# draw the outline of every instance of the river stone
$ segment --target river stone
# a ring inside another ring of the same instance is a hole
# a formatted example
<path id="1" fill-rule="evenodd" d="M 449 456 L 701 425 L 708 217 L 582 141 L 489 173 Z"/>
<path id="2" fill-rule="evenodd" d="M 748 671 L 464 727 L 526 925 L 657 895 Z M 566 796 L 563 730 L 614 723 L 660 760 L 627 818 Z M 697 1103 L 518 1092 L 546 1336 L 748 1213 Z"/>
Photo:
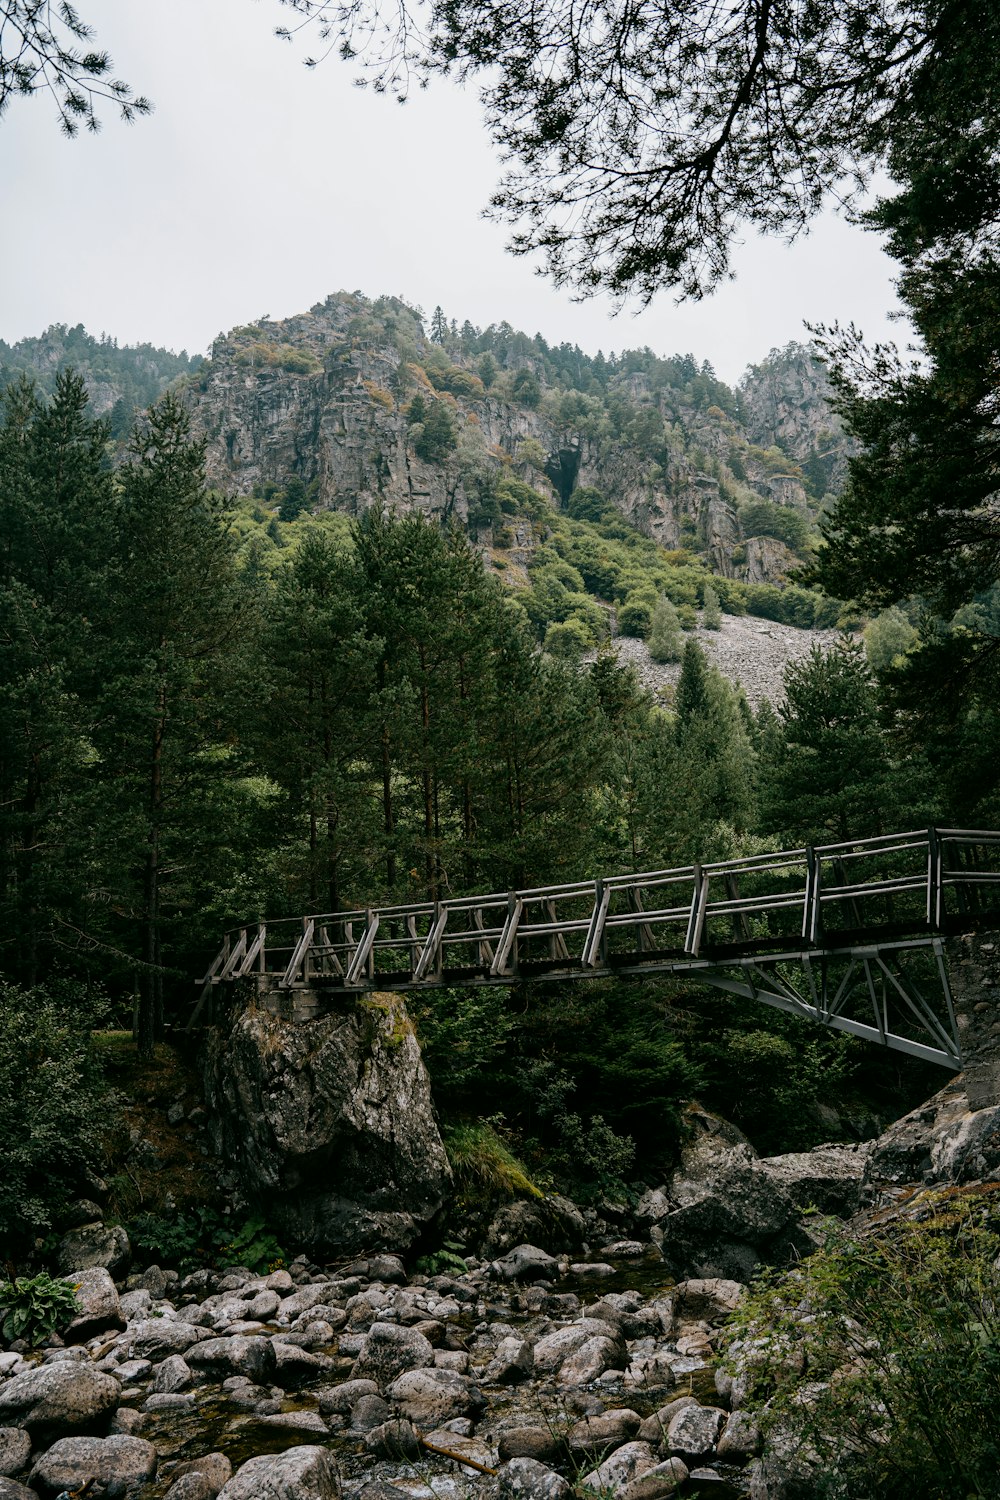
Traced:
<path id="1" fill-rule="evenodd" d="M 558 1384 L 565 1387 L 585 1385 L 597 1379 L 607 1370 L 624 1366 L 625 1358 L 621 1353 L 621 1341 L 605 1336 L 595 1336 L 588 1339 L 568 1356 L 560 1366 L 557 1378 Z"/>
<path id="2" fill-rule="evenodd" d="M 664 1445 L 671 1454 L 676 1454 L 690 1464 L 707 1458 L 713 1454 L 721 1432 L 726 1422 L 727 1413 L 717 1407 L 687 1406 L 673 1416 L 667 1429 Z"/>
<path id="3" fill-rule="evenodd" d="M 450 1371 L 434 1369 L 409 1370 L 400 1376 L 388 1387 L 387 1394 L 403 1415 L 422 1427 L 437 1425 L 455 1418 L 482 1411 L 485 1401 L 480 1391 L 470 1378 Z"/>
<path id="4" fill-rule="evenodd" d="M 27 1432 L 20 1428 L 12 1427 L 0 1428 L 0 1477 L 11 1477 L 26 1468 L 31 1452 L 31 1440 Z"/>
<path id="5" fill-rule="evenodd" d="M 717 1445 L 717 1457 L 728 1462 L 742 1463 L 747 1461 L 759 1451 L 761 1439 L 759 1424 L 756 1419 L 749 1411 L 737 1410 L 729 1415 Z"/>
<path id="6" fill-rule="evenodd" d="M 0 1476 L 0 1500 L 38 1500 L 37 1493 L 33 1490 L 9 1477 Z"/>
<path id="7" fill-rule="evenodd" d="M 143 1319 L 129 1329 L 125 1343 L 131 1357 L 148 1358 L 158 1363 L 172 1354 L 184 1354 L 197 1343 L 211 1338 L 210 1331 L 201 1326 L 179 1319 L 164 1318 Z"/>
<path id="8" fill-rule="evenodd" d="M 679 1457 L 672 1457 L 628 1483 L 619 1493 L 619 1500 L 675 1500 L 679 1490 L 688 1478 L 688 1468 Z"/>
<path id="9" fill-rule="evenodd" d="M 658 1465 L 649 1444 L 639 1441 L 633 1441 L 620 1446 L 599 1465 L 581 1479 L 581 1484 L 591 1489 L 602 1491 L 617 1491 Z"/>
<path id="10" fill-rule="evenodd" d="M 272 1341 L 275 1358 L 275 1365 L 272 1380 L 286 1390 L 294 1390 L 311 1381 L 331 1372 L 334 1363 L 329 1357 L 311 1352 L 279 1338 Z"/>
<path id="11" fill-rule="evenodd" d="M 529 1457 L 515 1457 L 501 1468 L 499 1475 L 499 1494 L 507 1500 L 569 1500 L 573 1489 L 565 1478 L 547 1466 Z"/>
<path id="12" fill-rule="evenodd" d="M 571 1429 L 568 1435 L 568 1442 L 571 1453 L 590 1454 L 602 1449 L 615 1448 L 635 1437 L 639 1429 L 642 1420 L 638 1413 L 629 1408 L 611 1410 L 584 1418 Z"/>
<path id="13" fill-rule="evenodd" d="M 188 1350 L 187 1361 L 194 1369 L 206 1369 L 212 1374 L 243 1375 L 254 1381 L 269 1381 L 275 1369 L 276 1361 L 274 1348 L 268 1338 L 238 1336 L 211 1338 L 199 1343 Z"/>
<path id="14" fill-rule="evenodd" d="M 512 1335 L 501 1340 L 482 1378 L 485 1384 L 510 1385 L 520 1383 L 529 1377 L 533 1370 L 533 1347 L 528 1341 Z"/>
<path id="15" fill-rule="evenodd" d="M 400 995 L 368 994 L 309 1021 L 282 1020 L 258 1007 L 233 1007 L 231 1027 L 214 1030 L 203 1057 L 209 1124 L 216 1156 L 233 1165 L 248 1196 L 260 1203 L 277 1229 L 318 1257 L 409 1247 L 440 1212 L 452 1192 L 452 1174 L 434 1116 L 429 1080 L 414 1031 Z"/>
<path id="16" fill-rule="evenodd" d="M 74 1490 L 84 1485 L 88 1479 L 95 1478 L 104 1486 L 102 1493 L 110 1500 L 134 1492 L 154 1478 L 157 1466 L 157 1453 L 153 1444 L 136 1437 L 118 1435 L 105 1438 L 89 1437 L 70 1437 L 58 1441 L 36 1461 L 28 1481 L 44 1496 L 54 1496 L 65 1490 Z"/>
<path id="17" fill-rule="evenodd" d="M 93 1433 L 105 1430 L 110 1416 L 119 1403 L 121 1383 L 112 1375 L 78 1363 L 63 1362 L 39 1367 L 14 1377 L 0 1388 L 0 1423 L 25 1428 L 37 1443 L 68 1433 Z"/>
<path id="18" fill-rule="evenodd" d="M 625 1357 L 625 1344 L 619 1328 L 598 1319 L 583 1318 L 567 1328 L 558 1329 L 538 1340 L 534 1348 L 534 1367 L 537 1374 L 545 1374 L 557 1372 L 565 1361 L 590 1339 L 598 1338 L 610 1340 L 616 1355 Z"/>
<path id="19" fill-rule="evenodd" d="M 664 1442 L 670 1422 L 683 1408 L 700 1405 L 692 1395 L 683 1395 L 665 1405 L 644 1420 L 639 1429 L 639 1438 L 656 1446 Z"/>
<path id="20" fill-rule="evenodd" d="M 432 1366 L 434 1359 L 434 1350 L 429 1340 L 417 1330 L 387 1323 L 375 1323 L 365 1338 L 351 1373 L 352 1380 L 371 1379 L 384 1389 L 402 1372 Z"/>
<path id="21" fill-rule="evenodd" d="M 351 1379 L 340 1384 L 322 1389 L 317 1393 L 320 1412 L 325 1415 L 336 1414 L 345 1416 L 350 1414 L 354 1406 L 362 1397 L 379 1394 L 378 1386 L 375 1381 L 364 1379 Z"/>
<path id="22" fill-rule="evenodd" d="M 118 1292 L 109 1271 L 104 1266 L 92 1266 L 75 1271 L 65 1278 L 74 1287 L 79 1311 L 62 1335 L 67 1344 L 82 1343 L 95 1334 L 108 1330 L 123 1330 L 127 1324 L 122 1312 Z"/>
<path id="23" fill-rule="evenodd" d="M 204 1482 L 208 1496 L 215 1497 L 232 1476 L 232 1464 L 228 1457 L 220 1452 L 214 1452 L 178 1464 L 174 1471 L 176 1483 L 196 1476 Z M 193 1494 L 187 1495 L 176 1496 L 174 1500 L 201 1500 Z"/>
<path id="24" fill-rule="evenodd" d="M 174 1393 L 184 1390 L 191 1382 L 192 1376 L 190 1367 L 181 1355 L 170 1355 L 156 1367 L 149 1388 L 149 1394 Z"/>
<path id="25" fill-rule="evenodd" d="M 246 1461 L 219 1492 L 219 1500 L 340 1500 L 340 1491 L 333 1460 L 325 1448 L 317 1446 L 299 1446 L 291 1448 L 280 1454 L 255 1456 Z"/>
<path id="26" fill-rule="evenodd" d="M 216 1493 L 205 1474 L 197 1472 L 190 1472 L 180 1477 L 173 1482 L 165 1493 L 163 1500 L 213 1500 Z"/>
<path id="27" fill-rule="evenodd" d="M 517 1245 L 503 1258 L 492 1263 L 490 1272 L 508 1282 L 520 1282 L 554 1278 L 558 1273 L 558 1262 L 544 1250 L 537 1246 L 527 1243 Z"/>
<path id="28" fill-rule="evenodd" d="M 365 1446 L 373 1456 L 389 1460 L 414 1459 L 420 1456 L 421 1450 L 420 1440 L 412 1423 L 407 1420 L 394 1419 L 384 1421 L 368 1430 L 365 1439 Z"/>
<path id="29" fill-rule="evenodd" d="M 725 1322 L 736 1308 L 746 1290 L 745 1284 L 730 1279 L 718 1278 L 703 1278 L 684 1281 L 675 1286 L 672 1293 L 674 1326 L 687 1322 L 703 1320 L 716 1325 Z"/>
<path id="30" fill-rule="evenodd" d="M 510 1427 L 499 1434 L 498 1449 L 500 1461 L 505 1462 L 517 1458 L 529 1458 L 543 1464 L 551 1464 L 558 1461 L 565 1451 L 565 1445 L 549 1428 L 538 1426 Z"/>
<path id="31" fill-rule="evenodd" d="M 350 1424 L 353 1431 L 368 1432 L 392 1419 L 393 1413 L 389 1404 L 379 1394 L 366 1394 L 358 1398 L 351 1408 Z"/>
<path id="32" fill-rule="evenodd" d="M 102 1224 L 90 1224 L 71 1231 L 61 1239 L 56 1251 L 56 1259 L 60 1272 L 65 1275 L 94 1267 L 105 1267 L 113 1278 L 125 1276 L 131 1257 L 131 1248 L 126 1231 L 120 1226 L 106 1226 Z"/>
<path id="33" fill-rule="evenodd" d="M 496 1214 L 487 1231 L 481 1252 L 486 1260 L 504 1256 L 518 1245 L 531 1244 L 551 1253 L 574 1252 L 581 1250 L 586 1238 L 586 1226 L 582 1214 L 570 1201 L 558 1195 L 548 1195 L 544 1197 L 517 1200 L 502 1207 Z"/>

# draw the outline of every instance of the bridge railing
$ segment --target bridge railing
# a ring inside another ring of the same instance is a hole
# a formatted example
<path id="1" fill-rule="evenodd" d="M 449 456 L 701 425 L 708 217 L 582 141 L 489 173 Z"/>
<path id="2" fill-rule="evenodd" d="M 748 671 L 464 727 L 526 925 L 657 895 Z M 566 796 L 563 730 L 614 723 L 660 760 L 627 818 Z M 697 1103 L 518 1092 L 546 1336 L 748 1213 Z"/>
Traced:
<path id="1" fill-rule="evenodd" d="M 713 956 L 731 959 L 782 948 L 808 949 L 870 937 L 942 931 L 950 921 L 992 908 L 1000 893 L 1000 831 L 933 828 L 656 871 L 619 875 L 530 889 L 335 912 L 254 924 L 232 930 L 201 983 L 206 987 L 259 973 L 273 976 L 286 989 L 318 980 L 349 990 L 369 989 L 378 979 L 404 987 L 448 981 L 502 982 L 523 974 L 605 972 L 626 961 Z"/>

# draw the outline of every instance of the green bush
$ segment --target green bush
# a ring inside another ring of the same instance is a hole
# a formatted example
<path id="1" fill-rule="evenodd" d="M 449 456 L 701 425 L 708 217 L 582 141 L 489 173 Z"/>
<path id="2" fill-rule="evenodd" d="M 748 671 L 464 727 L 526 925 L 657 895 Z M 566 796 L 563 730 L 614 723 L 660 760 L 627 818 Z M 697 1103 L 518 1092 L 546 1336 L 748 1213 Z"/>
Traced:
<path id="1" fill-rule="evenodd" d="M 624 636 L 646 638 L 649 634 L 652 626 L 653 606 L 647 601 L 631 597 L 618 609 L 617 616 L 619 630 Z"/>
<path id="2" fill-rule="evenodd" d="M 0 1176 L 0 1241 L 8 1254 L 16 1254 L 37 1235 L 51 1229 L 60 1209 L 79 1192 L 88 1173 L 100 1168 L 103 1141 L 113 1097 L 105 1085 L 91 1037 L 92 1026 L 102 1018 L 104 1001 L 87 994 L 85 987 L 60 982 L 29 989 L 0 981 L 0 1138 L 3 1166 Z"/>
<path id="3" fill-rule="evenodd" d="M 69 1281 L 54 1278 L 43 1272 L 31 1278 L 18 1278 L 0 1283 L 0 1333 L 8 1343 L 23 1339 L 33 1348 L 58 1329 L 67 1325 L 80 1310 L 75 1289 Z"/>
<path id="4" fill-rule="evenodd" d="M 729 1335 L 729 1361 L 750 1379 L 749 1405 L 763 1405 L 760 1413 L 767 1440 L 774 1453 L 790 1455 L 798 1474 L 796 1484 L 781 1493 L 838 1500 L 982 1500 L 996 1496 L 1000 1441 L 995 1411 L 1000 1372 L 1000 1194 L 948 1188 L 922 1197 L 909 1207 L 907 1221 L 876 1225 L 859 1234 L 835 1223 L 826 1226 L 826 1245 L 793 1271 L 764 1277 L 741 1309 Z"/>
<path id="5" fill-rule="evenodd" d="M 254 1216 L 239 1224 L 228 1221 L 213 1209 L 204 1207 L 168 1215 L 147 1213 L 135 1216 L 126 1226 L 132 1246 L 148 1261 L 184 1270 L 207 1265 L 222 1267 L 233 1265 L 245 1266 L 257 1274 L 279 1268 L 287 1259 L 286 1254 L 262 1217 Z"/>

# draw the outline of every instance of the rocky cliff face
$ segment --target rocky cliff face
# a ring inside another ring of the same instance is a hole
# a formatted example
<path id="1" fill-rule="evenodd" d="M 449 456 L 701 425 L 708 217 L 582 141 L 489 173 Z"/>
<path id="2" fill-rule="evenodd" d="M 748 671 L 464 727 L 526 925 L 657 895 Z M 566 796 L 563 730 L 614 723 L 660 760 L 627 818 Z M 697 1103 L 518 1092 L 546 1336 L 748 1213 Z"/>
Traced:
<path id="1" fill-rule="evenodd" d="M 801 464 L 815 469 L 815 478 L 826 490 L 835 491 L 843 486 L 851 444 L 836 414 L 828 407 L 832 392 L 826 368 L 809 347 L 792 343 L 783 350 L 774 350 L 762 364 L 750 367 L 740 384 L 741 412 L 748 436 L 754 444 L 766 449 L 776 445 Z"/>
<path id="2" fill-rule="evenodd" d="M 784 547 L 758 545 L 743 556 L 742 508 L 758 499 L 810 513 L 802 473 L 792 461 L 763 453 L 735 416 L 736 401 L 729 392 L 730 413 L 683 388 L 625 369 L 583 390 L 545 384 L 544 361 L 519 347 L 507 352 L 487 388 L 475 372 L 481 360 L 454 342 L 446 352 L 426 339 L 410 311 L 339 293 L 296 318 L 238 329 L 216 341 L 211 359 L 191 384 L 193 411 L 208 443 L 208 478 L 219 487 L 246 495 L 296 478 L 309 488 L 309 504 L 356 514 L 372 506 L 412 509 L 467 525 L 486 546 L 498 541 L 480 503 L 491 473 L 508 472 L 564 504 L 577 486 L 597 488 L 637 528 L 670 549 L 684 546 L 704 553 L 717 573 L 750 581 L 782 582 L 792 559 Z M 445 409 L 451 440 L 434 454 L 416 438 L 411 413 L 415 398 Z M 819 378 L 801 392 L 802 401 L 822 406 Z M 743 399 L 755 414 L 765 401 L 753 385 Z"/>

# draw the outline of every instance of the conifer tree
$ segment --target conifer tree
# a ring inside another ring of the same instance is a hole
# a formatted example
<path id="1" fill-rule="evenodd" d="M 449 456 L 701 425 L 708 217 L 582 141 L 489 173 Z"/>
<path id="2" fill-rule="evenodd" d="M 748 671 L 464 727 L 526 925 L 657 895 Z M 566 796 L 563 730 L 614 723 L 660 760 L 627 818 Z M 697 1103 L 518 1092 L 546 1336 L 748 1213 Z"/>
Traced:
<path id="1" fill-rule="evenodd" d="M 703 591 L 703 603 L 702 624 L 705 629 L 716 631 L 721 630 L 721 612 L 719 596 L 715 588 L 710 582 L 706 582 Z"/>

